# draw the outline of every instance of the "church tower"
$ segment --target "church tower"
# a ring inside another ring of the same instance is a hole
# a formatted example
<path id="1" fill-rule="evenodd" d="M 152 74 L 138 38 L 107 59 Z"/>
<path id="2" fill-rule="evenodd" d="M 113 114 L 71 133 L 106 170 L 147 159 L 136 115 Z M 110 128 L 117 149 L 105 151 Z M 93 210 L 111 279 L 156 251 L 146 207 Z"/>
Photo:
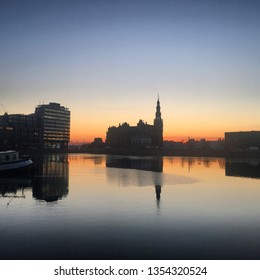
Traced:
<path id="1" fill-rule="evenodd" d="M 157 143 L 156 144 L 160 147 L 162 147 L 163 143 L 163 121 L 161 117 L 161 112 L 159 96 L 158 97 L 155 116 L 154 122 L 154 126 L 156 134 Z"/>

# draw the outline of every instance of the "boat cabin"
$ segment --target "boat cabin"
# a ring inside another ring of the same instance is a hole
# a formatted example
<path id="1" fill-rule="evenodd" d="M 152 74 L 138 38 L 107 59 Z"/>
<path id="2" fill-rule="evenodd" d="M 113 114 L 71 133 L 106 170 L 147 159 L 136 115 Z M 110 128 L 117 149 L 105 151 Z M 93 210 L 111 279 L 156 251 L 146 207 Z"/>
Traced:
<path id="1" fill-rule="evenodd" d="M 4 151 L 0 152 L 0 163 L 6 163 L 15 161 L 19 159 L 19 155 L 17 151 L 11 150 L 7 151 Z"/>

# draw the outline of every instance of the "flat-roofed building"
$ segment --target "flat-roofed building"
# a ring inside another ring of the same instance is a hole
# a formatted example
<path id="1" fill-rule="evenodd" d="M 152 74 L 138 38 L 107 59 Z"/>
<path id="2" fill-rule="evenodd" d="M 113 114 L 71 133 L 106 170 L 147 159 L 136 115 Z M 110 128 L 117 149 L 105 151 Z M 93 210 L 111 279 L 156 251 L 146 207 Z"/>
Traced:
<path id="1" fill-rule="evenodd" d="M 260 131 L 244 131 L 240 132 L 226 132 L 225 135 L 225 145 L 227 150 L 252 150 L 256 149 L 259 150 L 260 148 Z"/>
<path id="2" fill-rule="evenodd" d="M 42 149 L 46 150 L 50 149 L 57 150 L 67 150 L 70 139 L 70 111 L 58 103 L 50 103 L 37 106 L 34 113 L 28 115 L 22 114 L 8 114 L 6 113 L 0 117 L 0 149 L 30 149 Z"/>
<path id="3" fill-rule="evenodd" d="M 0 116 L 0 130 L 1 138 L 0 145 L 4 148 L 14 148 L 19 147 L 17 148 L 25 149 L 29 148 L 33 146 L 37 146 L 38 141 L 38 137 L 36 125 L 36 120 L 34 114 L 25 115 L 23 114 L 8 114 L 6 113 L 2 116 Z"/>
<path id="4" fill-rule="evenodd" d="M 37 126 L 39 134 L 39 140 L 40 148 L 45 149 L 53 149 L 64 150 L 68 149 L 68 144 L 70 140 L 70 112 L 67 107 L 62 106 L 58 103 L 50 103 L 37 106 L 35 110 L 35 116 L 37 120 Z"/>

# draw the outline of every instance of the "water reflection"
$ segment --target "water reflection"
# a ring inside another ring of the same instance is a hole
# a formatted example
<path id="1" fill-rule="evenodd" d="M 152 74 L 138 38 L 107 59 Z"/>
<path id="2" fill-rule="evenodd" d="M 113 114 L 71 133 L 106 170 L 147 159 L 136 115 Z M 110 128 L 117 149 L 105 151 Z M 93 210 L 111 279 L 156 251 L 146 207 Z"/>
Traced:
<path id="1" fill-rule="evenodd" d="M 32 180 L 30 178 L 24 177 L 0 177 L 0 198 L 4 198 L 8 199 L 7 203 L 7 207 L 10 204 L 13 199 L 21 198 L 25 199 L 26 198 L 24 192 L 25 188 L 31 188 L 31 184 Z"/>
<path id="2" fill-rule="evenodd" d="M 109 156 L 101 155 L 71 154 L 67 155 L 45 155 L 35 159 L 35 170 L 32 178 L 0 178 L 0 207 L 1 241 L 0 259 L 97 259 L 208 259 L 259 259 L 260 233 L 260 194 L 259 181 L 228 177 L 226 176 L 244 176 L 259 179 L 259 161 L 250 161 L 226 160 L 222 158 L 198 158 L 166 157 L 162 158 Z M 56 201 L 62 198 L 62 203 L 43 203 L 37 199 L 45 201 Z M 23 242 L 18 237 L 23 236 Z M 69 194 L 69 199 L 64 199 Z"/>
<path id="3" fill-rule="evenodd" d="M 51 202 L 59 200 L 67 196 L 69 191 L 69 168 L 68 155 L 63 154 L 59 154 L 49 155 L 50 154 L 39 157 L 35 161 L 35 175 L 33 181 L 33 198 L 40 200 L 44 200 L 47 202 Z"/>
<path id="4" fill-rule="evenodd" d="M 44 200 L 47 202 L 51 202 L 56 201 L 63 198 L 67 196 L 69 191 L 69 170 L 68 155 L 45 155 L 39 156 L 33 159 L 34 163 L 34 169 L 33 173 L 23 177 L 18 177 L 14 176 L 10 177 L 0 177 L 0 198 L 25 198 L 24 193 L 24 189 L 27 188 L 32 189 L 32 194 L 34 198 L 40 200 Z M 17 195 L 18 192 L 22 194 Z"/>
<path id="5" fill-rule="evenodd" d="M 136 157 L 124 157 L 106 156 L 106 168 L 115 168 L 112 172 L 108 169 L 107 174 L 109 181 L 117 181 L 120 186 L 136 185 L 139 186 L 151 186 L 151 185 L 155 187 L 155 192 L 156 196 L 157 206 L 159 209 L 160 204 L 162 180 L 163 164 L 163 157 L 148 157 L 144 158 Z M 132 172 L 124 171 L 124 169 L 132 170 Z M 140 171 L 151 171 L 146 173 Z"/>
<path id="6" fill-rule="evenodd" d="M 225 172 L 226 176 L 230 176 L 241 177 L 251 178 L 260 179 L 260 161 L 257 159 L 251 159 L 251 160 L 244 161 L 246 160 L 227 160 L 225 164 Z"/>
<path id="7" fill-rule="evenodd" d="M 106 159 L 106 167 L 122 168 L 131 169 L 141 170 L 158 172 L 162 172 L 163 170 L 163 158 L 161 157 L 148 157 L 144 158 L 136 157 L 123 157 L 107 156 Z"/>
<path id="8" fill-rule="evenodd" d="M 161 191 L 161 185 L 156 185 L 155 188 L 156 198 L 157 204 L 158 209 L 160 205 Z"/>

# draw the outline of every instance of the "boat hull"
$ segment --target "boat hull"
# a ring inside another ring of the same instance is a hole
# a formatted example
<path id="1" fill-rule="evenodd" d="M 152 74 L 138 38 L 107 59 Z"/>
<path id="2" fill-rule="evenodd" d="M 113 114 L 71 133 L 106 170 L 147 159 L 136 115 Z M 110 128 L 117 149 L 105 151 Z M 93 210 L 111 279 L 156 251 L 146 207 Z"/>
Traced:
<path id="1" fill-rule="evenodd" d="M 33 163 L 30 159 L 20 159 L 22 160 L 12 161 L 14 162 L 2 163 L 0 165 L 0 175 L 3 174 L 22 174 L 31 170 Z"/>

